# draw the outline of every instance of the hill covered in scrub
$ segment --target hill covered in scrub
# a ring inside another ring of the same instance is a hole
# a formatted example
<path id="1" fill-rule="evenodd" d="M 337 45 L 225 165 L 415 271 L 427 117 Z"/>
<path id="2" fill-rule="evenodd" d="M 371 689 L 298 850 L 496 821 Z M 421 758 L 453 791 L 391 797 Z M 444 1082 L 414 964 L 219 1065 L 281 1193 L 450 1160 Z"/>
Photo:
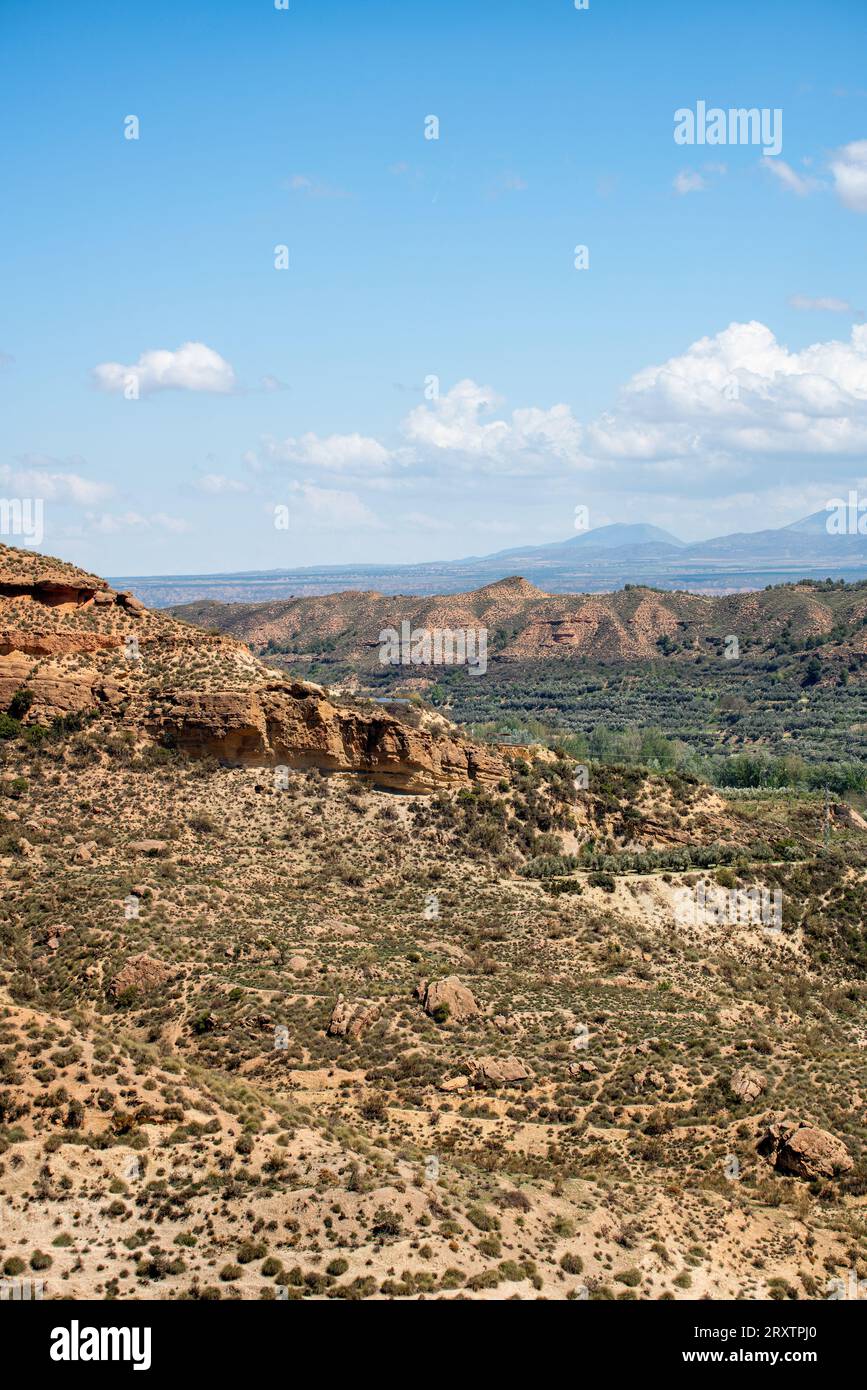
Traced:
<path id="1" fill-rule="evenodd" d="M 548 595 L 524 579 L 510 578 L 470 592 L 422 598 L 354 591 L 254 604 L 192 603 L 170 610 L 177 618 L 236 637 L 260 653 L 276 653 L 300 661 L 316 659 L 321 665 L 375 671 L 379 663 L 379 632 L 407 621 L 418 629 L 486 627 L 493 661 L 509 666 L 543 660 L 555 662 L 644 662 L 664 658 L 688 663 L 708 659 L 752 659 L 818 651 L 836 666 L 858 674 L 867 663 L 867 584 L 848 585 L 830 581 L 779 586 L 757 592 L 716 597 L 631 586 L 609 594 Z M 737 656 L 726 656 L 726 641 L 737 637 Z"/>
<path id="2" fill-rule="evenodd" d="M 728 798 L 687 774 L 591 764 L 585 786 L 565 749 L 475 747 L 429 709 L 391 715 L 276 675 L 235 642 L 135 608 L 98 580 L 67 570 L 63 579 L 41 570 L 4 598 L 9 649 L 1 659 L 25 672 L 0 718 L 0 1256 L 5 1279 L 41 1280 L 46 1298 L 410 1299 L 825 1298 L 833 1281 L 864 1276 L 867 1109 L 867 824 L 848 805 L 793 795 Z M 265 747 L 237 717 L 274 697 L 294 712 L 299 743 Z M 358 745 L 317 741 L 333 724 L 362 731 Z M 140 638 L 137 670 L 116 664 L 131 632 Z M 432 759 L 407 774 L 407 748 Z"/>
<path id="3" fill-rule="evenodd" d="M 795 584 L 721 598 L 630 588 L 606 595 L 545 595 L 523 580 L 514 579 L 464 594 L 428 599 L 349 593 L 254 605 L 195 604 L 174 611 L 187 620 L 237 637 L 296 677 L 316 678 L 361 695 L 425 697 L 476 738 L 524 744 L 538 738 L 562 742 L 580 759 L 649 761 L 652 766 L 684 768 L 731 785 L 796 785 L 867 790 L 867 587 L 829 582 Z M 406 622 L 413 628 L 487 629 L 487 672 L 476 676 L 460 666 L 391 665 L 380 662 L 379 632 Z"/>

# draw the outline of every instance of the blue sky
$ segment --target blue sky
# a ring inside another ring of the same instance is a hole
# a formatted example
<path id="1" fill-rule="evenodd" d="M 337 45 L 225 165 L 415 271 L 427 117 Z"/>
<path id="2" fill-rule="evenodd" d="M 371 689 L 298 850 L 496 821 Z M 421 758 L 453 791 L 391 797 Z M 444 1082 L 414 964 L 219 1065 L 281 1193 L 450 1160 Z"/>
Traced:
<path id="1" fill-rule="evenodd" d="M 582 12 L 569 0 L 291 0 L 285 12 L 268 0 L 153 0 L 147 5 L 0 2 L 4 285 L 0 306 L 1 491 L 5 497 L 44 498 L 44 549 L 104 573 L 155 573 L 446 558 L 568 537 L 577 505 L 589 507 L 591 523 L 647 520 L 690 538 L 791 521 L 867 478 L 867 140 L 866 11 L 861 0 L 685 6 L 665 0 L 595 0 Z M 678 146 L 673 113 L 703 100 L 710 107 L 782 110 L 783 151 L 767 160 L 758 144 Z M 275 246 L 288 247 L 289 269 L 275 269 Z M 589 268 L 575 269 L 575 246 L 589 248 Z M 124 138 L 128 115 L 140 120 L 139 139 Z M 424 138 L 429 115 L 439 118 L 439 139 Z"/>

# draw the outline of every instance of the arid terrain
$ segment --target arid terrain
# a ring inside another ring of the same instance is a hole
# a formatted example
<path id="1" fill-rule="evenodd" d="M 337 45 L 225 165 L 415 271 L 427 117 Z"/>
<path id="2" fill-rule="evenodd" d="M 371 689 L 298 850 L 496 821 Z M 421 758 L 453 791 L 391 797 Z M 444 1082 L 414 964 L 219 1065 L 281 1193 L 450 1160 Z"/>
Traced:
<path id="1" fill-rule="evenodd" d="M 465 593 L 420 597 L 351 591 L 261 603 L 196 602 L 170 610 L 179 618 L 237 637 L 258 651 L 280 653 L 298 660 L 345 661 L 362 670 L 375 670 L 379 662 L 379 632 L 407 620 L 413 627 L 452 629 L 485 626 L 495 661 L 511 665 L 536 661 L 647 661 L 664 657 L 693 662 L 719 652 L 729 635 L 737 635 L 744 656 L 756 656 L 790 645 L 794 633 L 802 650 L 824 649 L 841 664 L 855 658 L 867 661 L 867 585 L 820 581 L 783 585 L 754 592 L 715 597 L 685 592 L 667 592 L 634 585 L 606 594 L 547 594 L 522 577 L 511 577 Z"/>
<path id="2" fill-rule="evenodd" d="M 806 588 L 718 599 L 634 591 L 589 599 L 548 598 L 517 580 L 442 603 L 358 595 L 185 615 L 222 631 L 207 634 L 56 560 L 0 548 L 0 887 L 0 1260 L 6 1280 L 42 1280 L 45 1298 L 193 1299 L 824 1299 L 867 1278 L 867 823 L 845 797 L 795 789 L 722 791 L 693 775 L 590 760 L 585 774 L 562 746 L 477 744 L 428 702 L 388 710 L 264 664 L 269 642 L 309 652 L 314 631 L 364 676 L 379 629 L 405 616 L 424 626 L 486 624 L 507 633 L 502 659 L 592 644 L 597 655 L 652 656 L 667 635 L 684 664 L 697 642 L 766 640 L 772 595 L 790 591 L 805 624 L 857 668 L 865 619 L 850 591 Z"/>

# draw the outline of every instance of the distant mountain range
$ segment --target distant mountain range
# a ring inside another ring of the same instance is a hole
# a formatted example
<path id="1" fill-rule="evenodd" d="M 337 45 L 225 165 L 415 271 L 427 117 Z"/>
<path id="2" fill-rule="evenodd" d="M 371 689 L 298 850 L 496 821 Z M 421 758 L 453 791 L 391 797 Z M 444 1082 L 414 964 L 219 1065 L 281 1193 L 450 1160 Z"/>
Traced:
<path id="1" fill-rule="evenodd" d="M 669 590 L 716 593 L 752 590 L 804 578 L 867 579 L 867 535 L 832 534 L 827 530 L 828 514 L 822 510 L 783 528 L 736 533 L 690 544 L 653 525 L 617 523 L 581 533 L 561 542 L 507 549 L 490 555 L 413 565 L 366 565 L 310 567 L 294 570 L 252 571 L 208 575 L 112 577 L 113 587 L 130 590 L 150 607 L 164 607 L 195 601 L 258 602 L 350 590 L 375 591 L 387 594 L 427 595 L 463 592 L 518 574 L 548 593 L 607 592 L 631 583 Z"/>

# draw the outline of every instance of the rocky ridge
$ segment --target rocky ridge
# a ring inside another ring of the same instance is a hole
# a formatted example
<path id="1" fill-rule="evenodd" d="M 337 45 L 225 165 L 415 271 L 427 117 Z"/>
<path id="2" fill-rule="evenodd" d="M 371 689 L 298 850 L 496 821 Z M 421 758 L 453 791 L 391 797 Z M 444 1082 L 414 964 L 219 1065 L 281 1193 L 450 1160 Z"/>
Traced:
<path id="1" fill-rule="evenodd" d="M 282 679 L 234 639 L 198 630 L 167 615 L 149 611 L 129 593 L 113 591 L 103 579 L 41 555 L 0 546 L 0 702 L 8 708 L 16 692 L 29 691 L 24 721 L 44 725 L 69 715 L 101 716 L 134 731 L 140 739 L 179 748 L 192 756 L 211 756 L 230 765 L 305 768 L 364 775 L 379 786 L 410 792 L 429 792 L 441 787 L 494 783 L 503 772 L 497 753 L 474 746 L 438 728 L 414 729 L 385 711 L 370 713 L 334 703 L 320 684 Z"/>

